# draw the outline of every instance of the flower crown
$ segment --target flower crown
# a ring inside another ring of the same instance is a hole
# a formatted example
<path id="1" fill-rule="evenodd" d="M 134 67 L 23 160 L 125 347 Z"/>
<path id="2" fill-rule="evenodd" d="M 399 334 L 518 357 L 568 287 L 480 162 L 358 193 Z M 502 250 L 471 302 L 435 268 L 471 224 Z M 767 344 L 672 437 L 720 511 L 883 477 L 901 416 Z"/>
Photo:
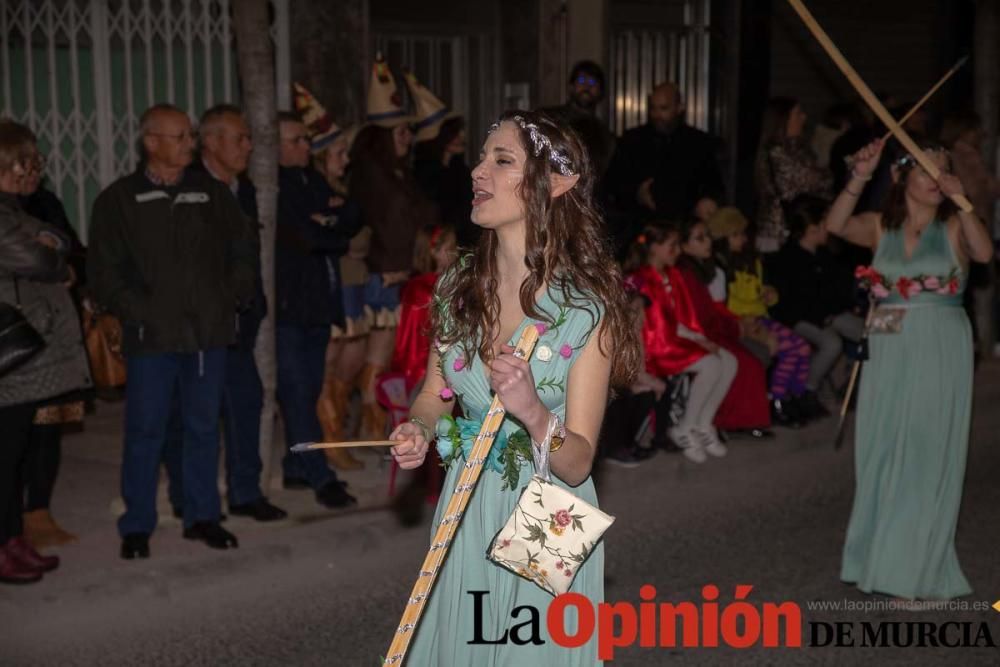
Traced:
<path id="1" fill-rule="evenodd" d="M 572 176 L 578 173 L 573 167 L 571 159 L 562 151 L 556 149 L 549 138 L 544 134 L 537 124 L 527 122 L 521 115 L 516 115 L 509 119 L 516 123 L 524 130 L 528 132 L 533 146 L 532 154 L 536 157 L 540 156 L 543 150 L 547 151 L 549 161 L 551 166 L 556 169 L 564 176 Z M 499 128 L 501 122 L 496 122 L 490 127 L 489 135 Z"/>

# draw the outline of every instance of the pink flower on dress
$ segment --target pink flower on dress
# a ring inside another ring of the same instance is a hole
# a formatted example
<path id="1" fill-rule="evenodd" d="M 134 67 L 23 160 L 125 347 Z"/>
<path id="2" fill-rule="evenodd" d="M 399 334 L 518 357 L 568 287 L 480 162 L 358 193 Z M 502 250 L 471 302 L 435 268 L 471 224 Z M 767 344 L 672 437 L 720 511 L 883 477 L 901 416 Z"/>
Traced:
<path id="1" fill-rule="evenodd" d="M 956 278 L 952 278 L 947 284 L 948 293 L 952 295 L 956 294 L 958 292 L 959 284 L 959 280 Z"/>
<path id="2" fill-rule="evenodd" d="M 885 286 L 880 283 L 874 283 L 871 288 L 873 294 L 876 298 L 883 299 L 889 296 L 889 290 Z"/>
<path id="3" fill-rule="evenodd" d="M 544 323 L 539 322 L 534 325 L 539 336 L 543 336 L 548 329 L 548 326 Z"/>
<path id="4" fill-rule="evenodd" d="M 463 357 L 459 356 L 454 360 L 453 365 L 453 369 L 456 373 L 462 371 L 465 367 L 466 363 Z"/>
<path id="5" fill-rule="evenodd" d="M 937 290 L 941 287 L 941 283 L 939 278 L 935 276 L 929 276 L 924 278 L 922 282 L 923 286 L 926 290 Z"/>
<path id="6" fill-rule="evenodd" d="M 568 359 L 572 356 L 573 352 L 573 348 L 568 344 L 563 344 L 560 348 L 559 353 L 564 359 Z"/>
<path id="7" fill-rule="evenodd" d="M 563 569 L 564 565 L 563 561 L 557 561 L 555 565 L 556 569 L 561 570 Z"/>
<path id="8" fill-rule="evenodd" d="M 564 527 L 568 526 L 572 522 L 572 518 L 569 512 L 565 509 L 561 509 L 556 512 L 554 516 L 554 520 L 559 526 Z"/>
<path id="9" fill-rule="evenodd" d="M 567 567 L 564 571 L 564 572 L 567 577 L 571 577 L 572 576 L 572 572 L 570 568 Z"/>
<path id="10" fill-rule="evenodd" d="M 446 387 L 441 390 L 439 395 L 442 400 L 449 400 L 454 397 L 454 393 L 452 389 L 448 387 Z"/>

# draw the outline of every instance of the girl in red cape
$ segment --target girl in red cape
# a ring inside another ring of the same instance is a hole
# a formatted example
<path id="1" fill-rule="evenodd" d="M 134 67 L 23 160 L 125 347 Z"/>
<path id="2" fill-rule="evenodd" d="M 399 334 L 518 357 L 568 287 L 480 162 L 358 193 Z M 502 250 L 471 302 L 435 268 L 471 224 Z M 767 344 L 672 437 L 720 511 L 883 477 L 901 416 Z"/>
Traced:
<path id="1" fill-rule="evenodd" d="M 390 371 L 403 374 L 408 395 L 415 396 L 423 384 L 432 343 L 430 336 L 430 316 L 434 289 L 439 277 L 454 261 L 457 255 L 455 229 L 438 225 L 428 225 L 418 231 L 414 244 L 414 267 L 417 273 L 406 282 L 402 289 L 400 313 Z M 412 477 L 394 501 L 394 507 L 403 525 L 414 525 L 422 516 L 422 495 L 431 505 L 437 501 L 444 476 L 436 451 L 432 449 L 427 462 Z"/>
<path id="2" fill-rule="evenodd" d="M 406 380 L 407 391 L 412 395 L 414 391 L 422 382 L 425 374 L 431 343 L 429 336 L 430 318 L 430 308 L 434 287 L 440 274 L 452 264 L 457 256 L 456 237 L 453 229 L 432 224 L 419 231 L 415 241 L 414 256 L 414 267 L 418 273 L 407 281 L 402 290 L 400 319 L 396 332 L 395 345 L 390 367 L 393 372 L 402 372 Z"/>
<path id="3" fill-rule="evenodd" d="M 770 412 L 768 399 L 766 370 L 760 362 L 740 341 L 742 334 L 741 321 L 722 304 L 713 300 L 706 285 L 697 274 L 697 262 L 710 259 L 712 255 L 712 243 L 705 222 L 693 221 L 684 225 L 681 230 L 681 246 L 685 255 L 678 263 L 683 287 L 703 333 L 711 341 L 731 353 L 738 363 L 736 376 L 715 417 L 715 424 L 718 428 L 745 432 L 756 437 L 771 435 L 766 429 L 770 426 Z"/>
<path id="4" fill-rule="evenodd" d="M 681 420 L 667 432 L 669 436 L 689 460 L 700 463 L 707 459 L 707 455 L 724 456 L 728 450 L 719 440 L 713 421 L 737 371 L 737 362 L 734 356 L 711 340 L 700 322 L 681 275 L 675 264 L 680 254 L 679 231 L 669 224 L 657 223 L 647 226 L 632 245 L 626 268 L 632 269 L 631 278 L 648 301 L 642 333 L 648 372 L 659 377 L 667 377 L 687 373 L 694 374 L 689 395 Z"/>

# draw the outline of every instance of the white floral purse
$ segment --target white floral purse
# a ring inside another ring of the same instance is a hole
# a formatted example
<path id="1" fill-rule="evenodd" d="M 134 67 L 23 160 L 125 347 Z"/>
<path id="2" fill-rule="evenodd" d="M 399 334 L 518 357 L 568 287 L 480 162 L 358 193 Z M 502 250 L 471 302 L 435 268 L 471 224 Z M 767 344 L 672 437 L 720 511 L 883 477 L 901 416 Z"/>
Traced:
<path id="1" fill-rule="evenodd" d="M 548 433 L 541 446 L 532 445 L 535 473 L 523 491 L 509 519 L 493 539 L 487 551 L 489 559 L 536 584 L 554 596 L 569 591 L 577 573 L 615 518 L 579 498 L 551 481 L 549 463 L 550 441 L 559 419 L 555 418 L 550 421 Z"/>

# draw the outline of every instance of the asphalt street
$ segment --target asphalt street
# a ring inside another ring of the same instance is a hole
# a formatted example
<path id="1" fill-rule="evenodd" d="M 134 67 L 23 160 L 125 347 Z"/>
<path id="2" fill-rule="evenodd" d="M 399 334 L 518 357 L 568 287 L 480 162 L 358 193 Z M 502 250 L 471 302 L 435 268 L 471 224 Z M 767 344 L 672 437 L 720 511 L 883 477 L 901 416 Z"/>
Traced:
<path id="1" fill-rule="evenodd" d="M 320 509 L 308 492 L 271 489 L 271 500 L 291 511 L 290 519 L 268 526 L 233 517 L 225 525 L 240 537 L 240 549 L 217 553 L 181 538 L 177 521 L 166 517 L 152 540 L 152 559 L 127 563 L 118 559 L 113 517 L 120 507 L 117 497 L 121 404 L 101 403 L 85 432 L 67 437 L 54 511 L 64 526 L 80 535 L 81 543 L 58 550 L 64 564 L 37 586 L 0 588 L 0 665 L 178 665 L 309 665 L 375 667 L 388 645 L 429 542 L 430 510 L 418 528 L 402 528 L 386 508 L 388 469 L 374 452 L 365 452 L 366 470 L 344 476 L 361 501 L 359 510 L 333 512 Z M 606 600 L 638 603 L 641 585 L 655 585 L 657 602 L 702 601 L 702 586 L 717 585 L 721 604 L 732 601 L 737 585 L 753 585 L 750 603 L 794 601 L 801 609 L 804 636 L 802 648 L 627 648 L 616 651 L 614 665 L 999 665 L 1000 649 L 982 647 L 982 623 L 994 642 L 1000 646 L 1000 613 L 992 610 L 818 611 L 809 605 L 887 600 L 863 594 L 838 580 L 840 552 L 853 492 L 853 445 L 834 452 L 831 443 L 835 422 L 830 419 L 797 431 L 783 430 L 770 442 L 733 441 L 729 457 L 697 465 L 663 452 L 636 469 L 602 466 L 597 480 L 602 507 L 618 519 L 606 536 Z M 1000 597 L 1000 364 L 992 362 L 978 371 L 974 426 L 957 545 L 960 563 L 976 592 L 962 602 L 994 604 Z M 859 644 L 862 622 L 967 623 L 979 648 L 810 646 L 810 626 L 819 623 L 850 623 Z"/>

